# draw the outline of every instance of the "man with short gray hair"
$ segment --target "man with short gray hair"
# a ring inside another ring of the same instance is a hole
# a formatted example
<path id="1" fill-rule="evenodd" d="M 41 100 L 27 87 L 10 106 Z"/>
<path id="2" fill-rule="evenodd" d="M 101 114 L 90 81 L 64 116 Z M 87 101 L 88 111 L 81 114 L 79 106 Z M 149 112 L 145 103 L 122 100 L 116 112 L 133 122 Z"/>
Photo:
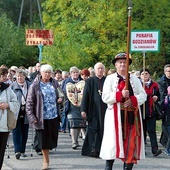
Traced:
<path id="1" fill-rule="evenodd" d="M 164 109 L 164 112 L 165 116 L 163 120 L 162 121 L 162 128 L 161 143 L 165 148 L 165 149 L 164 153 L 169 156 L 170 156 L 170 123 L 169 100 L 168 88 L 170 87 L 170 64 L 168 64 L 164 66 L 164 75 L 163 75 L 158 83 L 159 87 L 160 97 L 160 102 L 162 105 Z M 166 140 L 163 140 L 164 139 Z"/>
<path id="2" fill-rule="evenodd" d="M 100 149 L 103 136 L 104 122 L 104 117 L 106 109 L 106 104 L 102 101 L 101 97 L 103 89 L 103 85 L 105 80 L 104 72 L 105 70 L 105 66 L 100 62 L 99 62 L 95 64 L 94 68 L 95 72 L 95 76 L 91 77 L 86 80 L 86 82 L 83 93 L 83 97 L 81 107 L 81 114 L 84 119 L 87 119 L 88 123 L 87 132 L 84 143 L 82 149 L 82 155 L 94 157 L 99 157 Z"/>

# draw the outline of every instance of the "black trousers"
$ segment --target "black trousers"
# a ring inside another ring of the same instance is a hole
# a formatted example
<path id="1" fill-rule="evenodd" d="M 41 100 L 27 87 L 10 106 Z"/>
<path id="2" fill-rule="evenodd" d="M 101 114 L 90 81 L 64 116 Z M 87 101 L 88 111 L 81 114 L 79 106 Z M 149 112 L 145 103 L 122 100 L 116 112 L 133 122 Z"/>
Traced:
<path id="1" fill-rule="evenodd" d="M 145 139 L 146 137 L 146 132 L 148 132 L 148 136 L 149 134 L 152 149 L 152 151 L 154 147 L 158 147 L 157 139 L 156 130 L 156 117 L 150 117 L 152 118 L 148 117 L 145 117 L 147 118 L 143 120 L 144 129 Z"/>
<path id="2" fill-rule="evenodd" d="M 6 147 L 9 134 L 9 132 L 0 132 L 0 170 L 2 167 L 3 161 L 4 159 L 4 155 Z"/>

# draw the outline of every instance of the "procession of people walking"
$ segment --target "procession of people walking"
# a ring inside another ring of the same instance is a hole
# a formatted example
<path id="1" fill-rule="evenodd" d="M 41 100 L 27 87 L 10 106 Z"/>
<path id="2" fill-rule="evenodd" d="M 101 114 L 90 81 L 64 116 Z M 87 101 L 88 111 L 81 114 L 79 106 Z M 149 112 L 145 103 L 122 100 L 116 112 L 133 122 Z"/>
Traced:
<path id="1" fill-rule="evenodd" d="M 147 141 L 147 135 L 149 135 L 151 142 L 151 150 L 154 156 L 158 156 L 162 152 L 158 147 L 158 143 L 156 133 L 156 118 L 153 113 L 147 110 L 143 111 L 143 104 L 150 108 L 151 99 L 146 96 L 152 96 L 154 102 L 161 101 L 162 105 L 165 105 L 166 96 L 169 95 L 168 90 L 168 75 L 169 64 L 164 68 L 165 72 L 165 76 L 161 78 L 159 82 L 150 91 L 146 89 L 152 82 L 149 69 L 140 70 L 140 78 L 135 75 L 129 73 L 129 89 L 125 90 L 126 53 L 119 53 L 113 58 L 112 63 L 116 69 L 111 73 L 106 73 L 105 67 L 102 62 L 97 62 L 93 68 L 80 70 L 75 66 L 71 67 L 69 71 L 69 76 L 62 78 L 62 71 L 64 76 L 66 72 L 59 69 L 53 74 L 53 69 L 51 65 L 36 63 L 37 70 L 33 73 L 31 71 L 28 75 L 28 69 L 21 67 L 16 67 L 13 76 L 9 79 L 4 77 L 12 70 L 3 65 L 1 68 L 1 87 L 8 87 L 12 91 L 16 101 L 20 105 L 17 115 L 17 123 L 16 128 L 12 130 L 15 157 L 19 160 L 21 156 L 27 158 L 26 147 L 29 127 L 35 128 L 35 136 L 36 140 L 32 141 L 35 146 L 39 149 L 37 153 L 41 152 L 43 156 L 42 169 L 50 169 L 50 159 L 49 150 L 57 148 L 58 142 L 58 132 L 69 133 L 68 138 L 71 138 L 72 142 L 69 146 L 74 150 L 81 149 L 81 155 L 91 157 L 91 159 L 100 158 L 106 160 L 105 170 L 111 170 L 116 158 L 123 160 L 123 170 L 131 170 L 138 160 L 144 159 L 146 155 L 145 148 Z M 165 147 L 165 154 L 170 155 L 169 147 L 169 134 L 168 135 Z M 7 129 L 5 140 L 1 146 L 2 152 L 5 152 L 4 147 L 8 139 L 9 132 Z M 163 119 L 162 124 L 164 128 L 169 133 L 168 129 L 169 125 L 167 119 Z M 60 98 L 58 87 L 60 87 L 64 97 Z M 79 145 L 80 135 L 82 135 L 83 145 Z M 132 64 L 132 59 L 129 59 L 129 64 Z M 125 111 L 127 107 L 127 114 L 125 117 Z M 3 161 L 3 154 L 2 153 L 1 164 Z M 4 134 L 4 132 L 0 129 L 0 133 Z M 167 118 L 168 118 L 168 105 L 167 108 Z M 89 74 L 93 71 L 94 75 Z M 63 113 L 66 117 L 63 119 Z M 145 120 L 143 116 L 145 112 Z M 143 85 L 145 85 L 145 90 Z"/>

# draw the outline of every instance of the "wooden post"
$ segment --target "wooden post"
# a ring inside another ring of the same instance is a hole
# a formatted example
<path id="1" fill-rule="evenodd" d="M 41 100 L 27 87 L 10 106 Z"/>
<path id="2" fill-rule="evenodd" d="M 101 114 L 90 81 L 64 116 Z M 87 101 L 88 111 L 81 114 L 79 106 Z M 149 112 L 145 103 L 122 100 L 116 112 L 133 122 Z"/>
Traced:
<path id="1" fill-rule="evenodd" d="M 127 38 L 127 47 L 126 54 L 127 52 L 126 63 L 126 83 L 125 81 L 126 86 L 126 90 L 128 90 L 129 76 L 129 60 L 130 44 L 130 36 L 131 26 L 132 10 L 132 0 L 128 0 L 128 23 Z M 124 121 L 124 139 L 126 139 L 126 126 L 127 112 L 127 108 L 125 108 Z"/>
<path id="2" fill-rule="evenodd" d="M 143 53 L 143 71 L 145 74 L 145 64 L 146 66 L 145 61 L 145 50 Z M 145 102 L 143 105 L 143 119 L 145 119 Z M 145 81 L 143 79 L 143 87 L 145 91 Z M 145 75 L 144 74 L 144 76 L 145 76 Z"/>

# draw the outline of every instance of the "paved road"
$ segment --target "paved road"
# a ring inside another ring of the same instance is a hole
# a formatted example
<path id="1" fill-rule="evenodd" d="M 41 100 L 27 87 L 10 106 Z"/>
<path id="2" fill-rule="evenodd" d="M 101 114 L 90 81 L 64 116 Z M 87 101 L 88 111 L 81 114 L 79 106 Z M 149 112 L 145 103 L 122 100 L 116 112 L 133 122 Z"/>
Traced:
<path id="1" fill-rule="evenodd" d="M 55 150 L 50 151 L 50 170 L 104 170 L 105 165 L 105 161 L 101 159 L 97 158 L 93 158 L 89 157 L 81 156 L 81 148 L 83 141 L 81 138 L 79 140 L 80 146 L 77 150 L 73 150 L 71 147 L 71 138 L 70 138 L 68 133 L 59 133 L 59 137 L 58 148 Z M 40 170 L 42 166 L 42 156 L 37 155 L 33 150 L 31 153 L 32 134 L 32 130 L 30 130 L 29 133 L 29 137 L 27 145 L 26 153 L 28 156 L 19 160 L 16 160 L 13 150 L 13 148 L 12 137 L 10 133 L 9 142 L 9 149 L 6 150 L 3 167 L 2 166 L 2 170 Z M 147 155 L 145 160 L 141 160 L 138 164 L 134 166 L 134 170 L 170 170 L 170 157 L 166 156 L 163 152 L 161 155 L 157 157 L 153 157 L 150 150 L 150 144 L 148 140 L 148 144 L 146 146 L 146 153 Z M 113 167 L 114 170 L 122 170 L 122 163 L 120 160 L 116 160 Z M 159 147 L 163 149 L 162 145 Z M 7 158 L 9 154 L 10 158 Z M 33 154 L 32 156 L 30 155 Z"/>

